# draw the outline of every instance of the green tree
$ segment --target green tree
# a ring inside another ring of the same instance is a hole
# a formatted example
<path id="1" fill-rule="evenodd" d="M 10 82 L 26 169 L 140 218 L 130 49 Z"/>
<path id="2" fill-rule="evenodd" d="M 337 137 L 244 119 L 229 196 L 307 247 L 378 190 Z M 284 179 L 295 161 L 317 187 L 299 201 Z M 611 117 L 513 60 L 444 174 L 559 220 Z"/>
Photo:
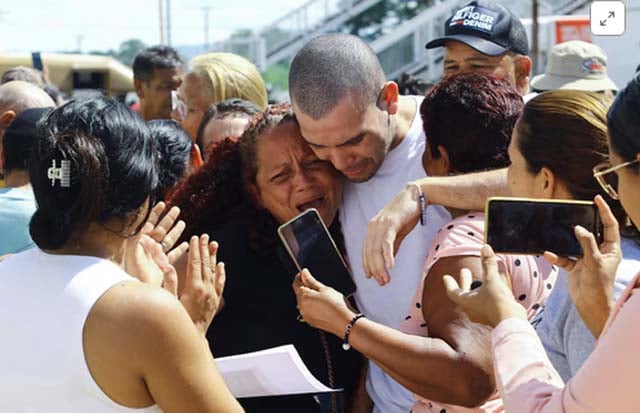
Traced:
<path id="1" fill-rule="evenodd" d="M 347 21 L 344 26 L 344 32 L 356 35 L 368 41 L 372 41 L 384 34 L 389 30 L 395 27 L 399 24 L 414 17 L 425 9 L 434 4 L 434 0 L 386 0 L 378 3 L 362 13 Z"/>
<path id="2" fill-rule="evenodd" d="M 132 64 L 136 54 L 148 47 L 141 40 L 137 39 L 128 39 L 120 44 L 117 52 L 115 57 L 123 63 L 130 66 Z"/>
<path id="3" fill-rule="evenodd" d="M 266 70 L 262 75 L 266 85 L 268 85 L 269 89 L 275 91 L 288 91 L 288 75 L 290 67 L 290 60 L 286 59 L 288 60 L 281 61 L 273 65 Z"/>

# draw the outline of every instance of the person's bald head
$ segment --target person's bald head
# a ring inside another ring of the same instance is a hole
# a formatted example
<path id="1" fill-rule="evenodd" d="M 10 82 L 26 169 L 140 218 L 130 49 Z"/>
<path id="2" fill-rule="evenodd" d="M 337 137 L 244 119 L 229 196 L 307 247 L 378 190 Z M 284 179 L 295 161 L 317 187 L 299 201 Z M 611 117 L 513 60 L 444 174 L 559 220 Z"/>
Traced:
<path id="1" fill-rule="evenodd" d="M 27 109 L 36 108 L 55 107 L 55 103 L 45 91 L 38 87 L 28 82 L 15 80 L 4 84 L 0 86 L 0 137 L 19 113 Z"/>
<path id="2" fill-rule="evenodd" d="M 39 107 L 53 107 L 55 104 L 49 95 L 42 89 L 32 84 L 25 81 L 16 80 L 4 84 L 0 86 L 0 111 L 5 111 L 10 109 L 19 112 L 27 109 Z"/>

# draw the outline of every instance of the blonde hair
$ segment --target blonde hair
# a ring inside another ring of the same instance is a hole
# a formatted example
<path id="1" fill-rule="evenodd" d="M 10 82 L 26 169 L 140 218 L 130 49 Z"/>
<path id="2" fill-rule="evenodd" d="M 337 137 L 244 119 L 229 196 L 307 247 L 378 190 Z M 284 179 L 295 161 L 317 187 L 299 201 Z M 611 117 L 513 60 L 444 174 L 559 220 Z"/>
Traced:
<path id="1" fill-rule="evenodd" d="M 268 102 L 266 88 L 263 80 L 256 66 L 246 59 L 236 54 L 218 52 L 196 56 L 190 63 L 190 72 L 209 80 L 211 85 L 210 95 L 214 99 L 210 103 L 217 103 L 232 98 L 238 98 L 252 102 L 262 109 L 266 108 Z"/>

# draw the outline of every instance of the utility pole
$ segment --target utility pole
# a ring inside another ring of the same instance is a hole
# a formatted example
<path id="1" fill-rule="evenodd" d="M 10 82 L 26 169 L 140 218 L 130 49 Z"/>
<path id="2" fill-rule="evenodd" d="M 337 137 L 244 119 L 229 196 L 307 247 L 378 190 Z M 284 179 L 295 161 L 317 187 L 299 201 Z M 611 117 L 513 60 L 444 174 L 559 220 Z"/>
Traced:
<path id="1" fill-rule="evenodd" d="M 532 49 L 531 53 L 533 61 L 532 70 L 532 76 L 538 74 L 539 58 L 539 34 L 538 11 L 538 0 L 532 0 Z"/>
<path id="2" fill-rule="evenodd" d="M 77 47 L 78 52 L 81 53 L 82 53 L 82 44 L 84 36 L 83 34 L 78 34 L 80 35 L 76 35 Z"/>
<path id="3" fill-rule="evenodd" d="M 210 7 L 206 6 L 202 8 L 204 16 L 204 51 L 205 53 L 209 51 L 209 15 Z"/>
<path id="4" fill-rule="evenodd" d="M 159 21 L 160 39 L 160 43 L 161 45 L 165 45 L 165 36 L 164 19 L 163 0 L 158 0 L 159 14 Z"/>
<path id="5" fill-rule="evenodd" d="M 171 0 L 166 0 L 167 10 L 166 9 L 167 19 L 166 27 L 167 37 L 167 45 L 170 46 L 172 45 L 171 36 Z"/>

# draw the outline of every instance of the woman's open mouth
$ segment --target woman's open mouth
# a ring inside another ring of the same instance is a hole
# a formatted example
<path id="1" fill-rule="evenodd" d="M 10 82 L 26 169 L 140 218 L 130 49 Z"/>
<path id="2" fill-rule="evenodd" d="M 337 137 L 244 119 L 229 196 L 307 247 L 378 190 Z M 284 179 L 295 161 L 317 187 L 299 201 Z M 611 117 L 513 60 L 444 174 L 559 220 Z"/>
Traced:
<path id="1" fill-rule="evenodd" d="M 296 206 L 299 211 L 299 212 L 303 212 L 308 209 L 313 208 L 314 208 L 320 211 L 324 206 L 325 204 L 325 197 L 323 196 L 319 196 L 309 200 L 305 200 L 304 202 L 299 204 Z"/>

